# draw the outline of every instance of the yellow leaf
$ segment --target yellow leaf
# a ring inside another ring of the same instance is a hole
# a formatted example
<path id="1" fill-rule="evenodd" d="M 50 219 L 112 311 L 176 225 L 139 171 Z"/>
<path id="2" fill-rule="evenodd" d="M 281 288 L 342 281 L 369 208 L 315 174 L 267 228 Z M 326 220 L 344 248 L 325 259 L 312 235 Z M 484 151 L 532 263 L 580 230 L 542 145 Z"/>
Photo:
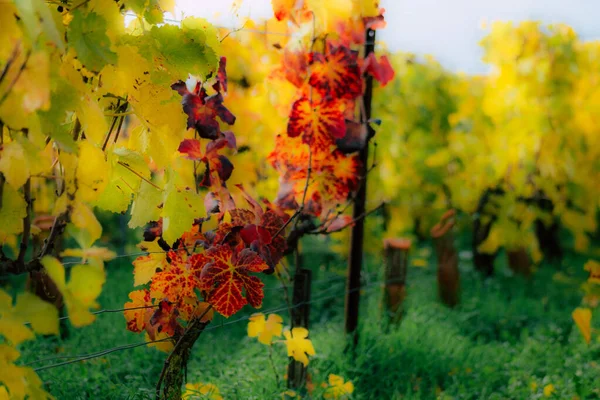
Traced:
<path id="1" fill-rule="evenodd" d="M 167 353 L 172 351 L 174 347 L 172 340 L 165 340 L 159 342 L 149 343 L 147 347 L 153 347 L 160 351 Z M 159 332 L 155 334 L 155 341 L 165 339 L 169 337 L 168 333 L 163 332 Z M 145 340 L 148 342 L 152 341 L 147 333 L 145 335 Z"/>
<path id="2" fill-rule="evenodd" d="M 183 138 L 183 130 L 173 132 L 169 126 L 163 125 L 164 126 L 150 128 L 143 126 L 138 126 L 131 131 L 129 141 L 129 146 L 133 149 L 149 156 L 154 162 L 159 169 L 171 165 L 174 157 L 177 157 L 177 150 L 180 143 Z"/>
<path id="3" fill-rule="evenodd" d="M 355 0 L 355 7 L 358 14 L 362 17 L 373 17 L 379 15 L 379 1 L 375 0 Z"/>
<path id="4" fill-rule="evenodd" d="M 19 316 L 14 314 L 12 304 L 12 298 L 6 293 L 0 289 L 0 335 L 10 342 L 12 344 L 16 346 L 24 341 L 34 339 L 34 333 L 22 323 L 25 322 Z"/>
<path id="5" fill-rule="evenodd" d="M 163 238 L 168 243 L 173 243 L 185 232 L 190 230 L 195 219 L 203 215 L 204 207 L 202 198 L 192 190 L 179 190 L 172 184 L 170 184 L 165 194 L 164 206 L 162 210 L 163 226 Z"/>
<path id="6" fill-rule="evenodd" d="M 150 254 L 139 257 L 133 261 L 134 269 L 134 286 L 138 286 L 147 283 L 158 269 L 163 269 L 166 265 L 166 252 L 162 249 L 158 243 L 158 238 L 153 242 L 143 242 L 137 245 L 142 251 L 146 251 Z"/>
<path id="7" fill-rule="evenodd" d="M 343 377 L 337 375 L 331 374 L 328 376 L 329 386 L 326 390 L 323 396 L 326 399 L 338 399 L 346 397 L 353 393 L 354 389 L 353 383 L 349 381 L 345 383 Z"/>
<path id="8" fill-rule="evenodd" d="M 543 389 L 543 393 L 545 397 L 551 397 L 555 390 L 555 388 L 553 384 L 547 384 Z"/>
<path id="9" fill-rule="evenodd" d="M 91 247 L 93 243 L 101 237 L 102 232 L 102 228 L 96 217 L 90 207 L 81 201 L 78 201 L 74 203 L 71 215 L 71 223 L 80 230 L 75 237 L 79 244 L 83 248 L 87 248 Z"/>
<path id="10" fill-rule="evenodd" d="M 5 386 L 1 386 L 0 389 L 0 400 L 10 400 L 10 399 L 9 395 Z"/>
<path id="11" fill-rule="evenodd" d="M 41 299 L 33 294 L 28 292 L 25 292 L 18 295 L 16 304 L 14 310 L 15 314 L 24 320 L 30 323 L 31 327 L 36 333 L 46 335 L 55 334 L 59 334 L 59 320 L 58 309 L 52 304 Z"/>
<path id="12" fill-rule="evenodd" d="M 138 191 L 142 180 L 140 176 L 150 179 L 150 171 L 144 157 L 139 153 L 123 148 L 117 148 L 107 154 L 108 162 L 110 166 L 110 172 L 109 181 L 106 187 L 94 204 L 96 206 L 108 211 L 117 212 L 122 212 L 126 211 L 131 201 L 133 193 Z"/>
<path id="13" fill-rule="evenodd" d="M 91 308 L 97 308 L 96 298 L 100 295 L 101 289 L 105 281 L 105 274 L 102 268 L 91 265 L 77 265 L 71 269 L 70 281 L 66 284 L 64 267 L 56 258 L 49 256 L 45 256 L 41 261 L 52 280 L 53 280 L 64 297 L 67 309 L 71 322 L 74 326 L 79 327 L 90 324 L 95 320 L 95 316 L 88 310 Z"/>
<path id="14" fill-rule="evenodd" d="M 14 345 L 17 345 L 24 341 L 29 340 L 34 338 L 34 331 L 41 334 L 58 334 L 58 311 L 53 305 L 42 300 L 33 294 L 26 292 L 18 295 L 16 305 L 12 307 L 12 298 L 5 292 L 0 289 L 0 335 Z"/>
<path id="15" fill-rule="evenodd" d="M 3 371 L 0 375 L 0 399 L 22 399 L 41 400 L 54 399 L 49 394 L 43 391 L 41 380 L 30 367 L 25 367 L 17 366 L 13 363 L 21 356 L 17 350 L 6 344 L 0 344 L 0 371 Z M 9 397 L 2 397 L 6 393 L 10 393 Z"/>
<path id="16" fill-rule="evenodd" d="M 22 108 L 27 113 L 31 113 L 37 110 L 48 110 L 50 105 L 50 79 L 49 60 L 48 53 L 42 51 L 38 51 L 31 54 L 25 68 L 21 74 L 13 89 L 16 92 L 22 94 Z"/>
<path id="17" fill-rule="evenodd" d="M 0 234 L 8 236 L 21 233 L 23 230 L 23 219 L 26 215 L 27 204 L 21 194 L 10 185 L 4 185 L 2 193 L 2 206 L 0 209 Z"/>
<path id="18" fill-rule="evenodd" d="M 4 176 L 7 183 L 15 189 L 18 189 L 23 186 L 29 177 L 30 173 L 27 161 L 26 160 L 23 147 L 18 141 L 13 141 L 3 145 L 2 150 L 0 153 L 0 171 Z"/>
<path id="19" fill-rule="evenodd" d="M 87 325 L 94 321 L 95 317 L 89 312 L 89 308 L 98 308 L 96 301 L 101 292 L 102 287 L 105 281 L 105 272 L 94 266 L 84 265 L 77 265 L 71 269 L 70 282 L 66 285 L 72 301 L 67 300 L 67 307 L 69 311 L 69 316 L 72 324 L 77 327 Z"/>
<path id="20" fill-rule="evenodd" d="M 143 226 L 151 221 L 156 221 L 160 218 L 162 201 L 163 201 L 163 192 L 146 181 L 142 181 L 131 208 L 131 218 L 128 224 L 129 228 L 134 228 Z"/>
<path id="21" fill-rule="evenodd" d="M 307 355 L 316 355 L 315 351 L 311 341 L 308 337 L 308 329 L 301 327 L 292 328 L 292 331 L 287 330 L 283 332 L 288 353 L 288 357 L 292 357 L 297 361 L 303 363 L 306 367 L 309 362 Z"/>
<path id="22" fill-rule="evenodd" d="M 264 314 L 258 313 L 250 317 L 248 325 L 248 337 L 258 337 L 259 342 L 267 345 L 271 345 L 274 336 L 280 337 L 282 333 L 283 325 L 282 326 L 283 320 L 278 314 L 270 314 L 268 318 L 266 319 Z"/>
<path id="23" fill-rule="evenodd" d="M 87 139 L 91 140 L 95 145 L 101 145 L 108 131 L 108 126 L 104 112 L 98 102 L 90 94 L 86 94 L 81 102 L 79 107 L 78 116 Z"/>
<path id="24" fill-rule="evenodd" d="M 589 344 L 591 339 L 591 323 L 592 313 L 589 308 L 577 308 L 572 312 L 572 317 L 576 324 L 579 330 L 583 336 L 587 344 Z"/>
<path id="25" fill-rule="evenodd" d="M 478 250 L 483 253 L 492 254 L 497 251 L 501 244 L 500 233 L 498 228 L 494 226 L 491 230 L 488 236 L 484 242 L 479 245 Z"/>
<path id="26" fill-rule="evenodd" d="M 219 400 L 223 399 L 217 386 L 213 384 L 195 383 L 189 383 L 185 385 L 185 391 L 182 396 L 182 400 L 198 400 L 202 399 Z"/>
<path id="27" fill-rule="evenodd" d="M 588 277 L 588 282 L 598 284 L 600 284 L 600 262 L 598 262 L 594 260 L 589 260 L 584 266 L 584 270 L 588 271 L 590 274 L 589 279 Z"/>
<path id="28" fill-rule="evenodd" d="M 415 259 L 413 259 L 412 264 L 415 267 L 427 268 L 428 264 L 427 265 L 427 260 L 419 258 Z"/>
<path id="29" fill-rule="evenodd" d="M 103 261 L 108 261 L 114 258 L 116 255 L 115 253 L 106 248 L 96 247 L 92 247 L 85 249 L 67 249 L 62 252 L 60 256 L 67 257 L 78 257 L 84 260 L 91 259 L 97 259 Z"/>
<path id="30" fill-rule="evenodd" d="M 77 185 L 77 195 L 79 199 L 85 202 L 90 202 L 96 200 L 105 188 L 108 182 L 109 173 L 108 168 L 103 151 L 87 140 L 79 142 L 79 158 L 76 171 Z"/>
<path id="31" fill-rule="evenodd" d="M 537 383 L 534 381 L 533 380 L 530 384 L 530 389 L 532 393 L 537 391 L 537 387 L 538 387 Z"/>

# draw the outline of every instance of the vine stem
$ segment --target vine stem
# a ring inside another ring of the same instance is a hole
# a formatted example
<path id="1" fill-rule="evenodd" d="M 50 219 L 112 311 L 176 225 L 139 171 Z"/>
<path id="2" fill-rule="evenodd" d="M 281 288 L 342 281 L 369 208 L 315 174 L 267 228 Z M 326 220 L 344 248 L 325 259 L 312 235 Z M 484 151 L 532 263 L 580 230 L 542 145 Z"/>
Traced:
<path id="1" fill-rule="evenodd" d="M 272 353 L 273 355 L 272 344 L 270 344 L 268 353 L 269 359 L 271 366 L 272 367 L 276 382 L 278 388 L 280 388 L 280 380 L 279 375 L 277 372 L 275 364 L 273 358 Z"/>
<path id="2" fill-rule="evenodd" d="M 132 115 L 135 113 L 132 109 L 131 111 L 122 112 L 108 113 L 104 113 L 104 116 L 107 117 L 122 117 L 130 115 Z"/>
<path id="3" fill-rule="evenodd" d="M 177 341 L 173 349 L 165 361 L 155 389 L 156 396 L 156 400 L 160 400 L 160 390 L 166 373 L 169 365 L 174 355 L 181 345 L 186 335 L 191 329 L 195 327 L 196 323 L 201 323 L 203 317 L 212 309 L 212 305 L 209 305 L 203 313 L 197 318 L 192 321 L 185 331 Z"/>
<path id="4" fill-rule="evenodd" d="M 158 186 L 146 178 L 144 177 L 139 173 L 131 168 L 128 164 L 121 161 L 118 161 L 118 164 L 124 167 L 137 176 L 143 180 L 157 189 L 161 191 L 163 190 Z"/>

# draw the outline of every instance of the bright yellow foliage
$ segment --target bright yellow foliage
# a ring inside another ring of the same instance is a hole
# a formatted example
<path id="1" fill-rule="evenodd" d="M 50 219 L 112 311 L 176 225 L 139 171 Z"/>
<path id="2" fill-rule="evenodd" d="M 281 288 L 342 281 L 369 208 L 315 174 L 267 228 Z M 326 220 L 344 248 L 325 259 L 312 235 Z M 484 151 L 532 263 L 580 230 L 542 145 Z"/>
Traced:
<path id="1" fill-rule="evenodd" d="M 45 334 L 58 334 L 58 311 L 53 305 L 42 300 L 33 294 L 26 292 L 18 295 L 16 303 L 13 307 L 12 298 L 7 293 L 0 289 L 0 336 L 4 337 L 9 343 L 16 346 L 23 342 L 34 338 L 34 333 Z"/>
<path id="2" fill-rule="evenodd" d="M 70 279 L 68 284 L 65 279 L 65 269 L 61 262 L 55 258 L 50 256 L 46 256 L 41 260 L 48 274 L 57 286 L 59 290 L 64 297 L 69 317 L 73 326 L 78 327 L 90 324 L 95 320 L 95 316 L 88 310 L 91 308 L 98 308 L 99 306 L 96 302 L 97 297 L 100 295 L 101 289 L 105 281 L 105 273 L 102 266 L 92 265 L 84 265 L 78 264 L 71 268 Z"/>
<path id="3" fill-rule="evenodd" d="M 551 397 L 555 391 L 555 388 L 553 384 L 549 384 L 545 386 L 544 385 L 543 392 L 544 397 Z"/>
<path id="4" fill-rule="evenodd" d="M 590 343 L 591 337 L 591 323 L 592 313 L 589 308 L 577 308 L 572 312 L 572 317 L 576 324 L 579 330 L 587 343 Z"/>
<path id="5" fill-rule="evenodd" d="M 273 337 L 281 337 L 283 326 L 283 321 L 282 317 L 276 314 L 270 314 L 267 319 L 264 314 L 260 313 L 252 315 L 249 320 L 248 327 L 248 337 L 258 337 L 258 341 L 266 345 L 271 345 L 273 341 Z"/>
<path id="6" fill-rule="evenodd" d="M 166 262 L 166 252 L 159 246 L 158 239 L 153 242 L 143 242 L 137 245 L 141 250 L 149 252 L 147 253 L 149 254 L 138 257 L 133 261 L 134 269 L 134 286 L 138 286 L 147 283 L 158 269 L 164 269 Z"/>
<path id="7" fill-rule="evenodd" d="M 198 400 L 202 399 L 215 400 L 223 400 L 223 399 L 217 386 L 213 384 L 195 383 L 187 383 L 185 387 L 185 391 L 182 396 L 182 400 Z"/>
<path id="8" fill-rule="evenodd" d="M 303 363 L 306 367 L 309 362 L 308 356 L 314 356 L 316 353 L 312 343 L 308 336 L 309 333 L 307 329 L 302 327 L 295 327 L 291 331 L 287 330 L 283 332 L 285 338 L 285 342 L 287 347 L 288 357 L 292 357 L 297 361 Z"/>
<path id="9" fill-rule="evenodd" d="M 334 374 L 330 374 L 328 378 L 329 386 L 326 390 L 323 396 L 326 399 L 342 399 L 346 398 L 353 393 L 354 389 L 353 383 L 349 381 L 345 382 L 343 377 Z"/>

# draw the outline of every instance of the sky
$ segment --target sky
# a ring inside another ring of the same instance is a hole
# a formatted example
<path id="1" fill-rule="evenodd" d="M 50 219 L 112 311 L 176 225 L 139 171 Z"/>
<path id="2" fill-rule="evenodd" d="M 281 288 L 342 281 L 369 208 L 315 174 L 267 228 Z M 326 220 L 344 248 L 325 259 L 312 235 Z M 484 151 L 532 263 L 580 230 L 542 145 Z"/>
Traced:
<path id="1" fill-rule="evenodd" d="M 477 43 L 487 34 L 483 24 L 499 20 L 537 20 L 547 23 L 563 22 L 573 27 L 582 39 L 589 40 L 600 39 L 600 0 L 381 0 L 381 6 L 386 9 L 385 17 L 388 23 L 385 29 L 377 33 L 377 40 L 382 39 L 390 50 L 432 55 L 445 67 L 453 71 L 473 74 L 486 73 L 489 69 L 481 60 L 481 51 Z M 270 0 L 242 0 L 242 4 L 236 16 L 231 12 L 233 0 L 176 0 L 176 18 L 180 18 L 183 12 L 186 16 L 202 16 L 224 27 L 238 27 L 242 24 L 240 20 L 246 17 L 254 19 L 268 18 L 272 16 Z"/>

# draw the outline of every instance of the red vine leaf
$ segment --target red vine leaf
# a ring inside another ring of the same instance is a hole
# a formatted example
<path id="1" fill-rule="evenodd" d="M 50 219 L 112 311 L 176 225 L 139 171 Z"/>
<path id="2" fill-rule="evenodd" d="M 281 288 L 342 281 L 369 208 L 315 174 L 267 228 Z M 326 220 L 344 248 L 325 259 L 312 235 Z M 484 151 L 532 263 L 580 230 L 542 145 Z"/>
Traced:
<path id="1" fill-rule="evenodd" d="M 206 251 L 205 255 L 210 260 L 202 272 L 201 280 L 202 288 L 210 292 L 206 300 L 213 306 L 215 310 L 226 317 L 231 316 L 242 308 L 245 304 L 249 304 L 256 308 L 260 307 L 264 296 L 263 289 L 264 284 L 255 276 L 249 276 L 250 272 L 261 272 L 269 268 L 258 254 L 246 248 L 239 252 L 235 252 L 228 245 L 216 245 Z"/>
<path id="2" fill-rule="evenodd" d="M 294 102 L 292 108 L 288 125 L 287 132 L 290 137 L 302 136 L 302 141 L 312 147 L 318 150 L 327 150 L 333 143 L 335 139 L 344 137 L 345 133 L 345 121 L 340 102 L 333 100 L 326 100 L 311 104 L 309 98 L 303 97 Z"/>
<path id="3" fill-rule="evenodd" d="M 159 302 L 158 308 L 155 309 L 146 327 L 146 330 L 149 336 L 152 340 L 156 339 L 158 333 L 164 333 L 171 336 L 182 332 L 182 328 L 177 320 L 179 315 L 177 308 L 171 303 L 165 300 Z"/>
<path id="4" fill-rule="evenodd" d="M 359 178 L 360 163 L 356 155 L 346 155 L 338 149 L 331 152 L 313 152 L 311 178 L 306 193 L 305 211 L 318 217 L 323 210 L 330 210 L 337 205 L 346 201 L 351 192 L 356 190 Z M 296 209 L 301 202 L 306 184 L 308 162 L 301 162 L 308 159 L 308 149 L 303 146 L 299 146 L 298 139 L 282 136 L 278 136 L 275 149 L 269 158 L 274 167 L 279 171 L 281 177 L 280 186 L 276 202 L 279 206 L 288 209 Z"/>
<path id="5" fill-rule="evenodd" d="M 380 83 L 382 87 L 391 81 L 394 77 L 395 73 L 387 56 L 381 56 L 378 61 L 374 53 L 370 53 L 366 58 L 363 67 L 364 71 L 370 74 Z"/>
<path id="6" fill-rule="evenodd" d="M 196 139 L 184 139 L 180 144 L 178 151 L 186 156 L 186 158 L 203 162 L 206 168 L 201 184 L 201 186 L 209 187 L 218 182 L 222 185 L 231 177 L 234 167 L 230 160 L 218 151 L 226 147 L 235 148 L 235 137 L 230 131 L 226 134 L 221 134 L 219 138 L 208 143 L 204 154 L 202 154 L 200 142 Z"/>
<path id="7" fill-rule="evenodd" d="M 189 297 L 196 297 L 195 289 L 200 288 L 200 275 L 203 268 L 208 260 L 203 254 L 194 254 L 189 257 L 185 251 L 170 251 L 167 256 L 169 261 L 164 270 L 156 273 L 152 279 L 150 287 L 150 293 L 152 298 L 161 300 L 166 299 L 172 303 L 178 308 L 190 308 L 184 300 Z"/>
<path id="8" fill-rule="evenodd" d="M 336 99 L 347 98 L 351 99 L 360 95 L 363 89 L 361 73 L 358 63 L 358 53 L 345 46 L 334 47 L 328 43 L 326 54 L 320 53 L 311 53 L 310 57 L 311 73 L 309 80 L 309 84 L 319 91 L 322 96 Z"/>
<path id="9" fill-rule="evenodd" d="M 186 158 L 194 160 L 202 160 L 203 154 L 201 148 L 201 144 L 199 140 L 193 139 L 184 139 L 180 144 L 178 150 L 180 153 L 186 156 Z"/>
<path id="10" fill-rule="evenodd" d="M 194 92 L 190 92 L 184 82 L 180 80 L 172 85 L 171 88 L 177 91 L 183 97 L 182 102 L 184 112 L 188 115 L 187 128 L 195 128 L 202 138 L 217 139 L 221 133 L 219 124 L 217 117 L 227 124 L 232 125 L 235 121 L 235 117 L 223 104 L 223 95 L 219 92 L 209 96 L 205 90 L 198 82 Z"/>
<path id="11" fill-rule="evenodd" d="M 227 92 L 227 85 L 228 83 L 226 71 L 226 57 L 221 57 L 219 61 L 219 65 L 216 78 L 217 78 L 217 82 L 213 85 L 213 89 L 218 92 Z"/>

